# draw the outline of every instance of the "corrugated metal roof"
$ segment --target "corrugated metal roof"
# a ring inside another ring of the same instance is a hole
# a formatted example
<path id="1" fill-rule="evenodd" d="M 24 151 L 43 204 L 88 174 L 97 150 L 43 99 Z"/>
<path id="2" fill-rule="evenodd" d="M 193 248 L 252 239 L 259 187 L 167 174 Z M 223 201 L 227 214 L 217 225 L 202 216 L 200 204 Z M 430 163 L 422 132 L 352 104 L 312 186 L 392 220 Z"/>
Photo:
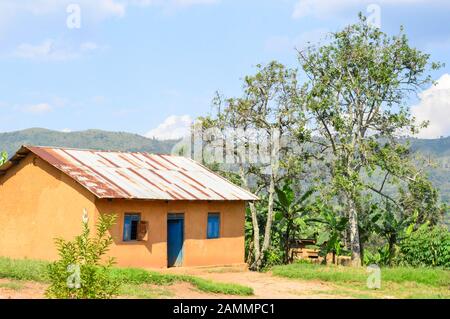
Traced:
<path id="1" fill-rule="evenodd" d="M 196 162 L 188 158 L 177 156 L 141 153 L 88 150 L 48 147 L 23 146 L 10 161 L 3 165 L 0 170 L 4 172 L 26 155 L 30 151 L 61 171 L 65 173 L 99 198 L 143 199 L 152 200 L 257 200 L 258 197 L 235 185 Z"/>

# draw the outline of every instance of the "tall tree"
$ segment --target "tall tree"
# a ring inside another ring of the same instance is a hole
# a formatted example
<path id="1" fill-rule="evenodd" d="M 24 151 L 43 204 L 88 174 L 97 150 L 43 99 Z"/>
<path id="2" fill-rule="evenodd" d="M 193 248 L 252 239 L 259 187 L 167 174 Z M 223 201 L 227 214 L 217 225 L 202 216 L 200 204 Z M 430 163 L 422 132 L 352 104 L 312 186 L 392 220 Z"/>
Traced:
<path id="1" fill-rule="evenodd" d="M 402 28 L 399 35 L 390 37 L 378 29 L 369 25 L 361 14 L 359 22 L 330 35 L 330 42 L 322 46 L 309 48 L 299 54 L 300 63 L 308 79 L 305 88 L 307 95 L 305 102 L 306 112 L 312 115 L 313 120 L 311 124 L 319 137 L 315 140 L 326 155 L 332 178 L 332 185 L 337 193 L 344 197 L 348 214 L 353 266 L 361 265 L 361 249 L 358 225 L 358 218 L 361 197 L 367 190 L 389 199 L 383 188 L 385 184 L 399 178 L 410 181 L 416 178 L 411 171 L 406 170 L 395 160 L 407 152 L 407 146 L 400 145 L 398 138 L 406 133 L 414 134 L 427 123 L 417 123 L 410 113 L 405 98 L 433 81 L 427 72 L 439 68 L 439 64 L 429 62 L 430 56 L 410 46 Z M 363 175 L 370 175 L 375 171 L 386 174 L 382 185 L 375 187 L 364 180 Z"/>
<path id="2" fill-rule="evenodd" d="M 213 142 L 214 146 L 225 146 L 224 159 L 232 158 L 242 186 L 260 195 L 267 196 L 267 212 L 264 230 L 261 237 L 260 228 L 259 213 L 253 203 L 249 203 L 253 228 L 253 261 L 249 268 L 256 270 L 261 268 L 265 254 L 270 246 L 274 217 L 274 204 L 276 197 L 276 186 L 293 172 L 299 169 L 299 157 L 294 155 L 291 144 L 287 142 L 294 134 L 306 136 L 301 114 L 299 110 L 297 75 L 296 70 L 288 69 L 278 62 L 272 62 L 265 66 L 258 65 L 256 74 L 245 77 L 243 96 L 237 98 L 221 99 L 218 105 L 218 111 L 216 115 L 201 119 L 204 132 L 209 132 L 204 140 L 208 142 L 211 135 L 220 135 L 222 140 Z M 228 147 L 230 141 L 234 142 L 232 150 Z"/>

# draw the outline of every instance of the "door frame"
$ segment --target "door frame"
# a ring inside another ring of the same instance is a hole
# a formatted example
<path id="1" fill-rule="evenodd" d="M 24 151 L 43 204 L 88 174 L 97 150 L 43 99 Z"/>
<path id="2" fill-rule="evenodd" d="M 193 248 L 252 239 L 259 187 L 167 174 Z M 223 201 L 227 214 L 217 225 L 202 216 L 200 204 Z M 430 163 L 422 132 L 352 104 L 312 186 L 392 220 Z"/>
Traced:
<path id="1" fill-rule="evenodd" d="M 184 260 L 184 252 L 185 232 L 185 216 L 184 212 L 168 212 L 167 215 L 166 223 L 167 231 L 166 241 L 167 245 L 167 260 L 166 264 L 168 268 L 177 267 L 183 266 Z M 181 220 L 182 224 L 182 235 L 181 254 L 181 261 L 179 266 L 169 266 L 169 220 Z"/>

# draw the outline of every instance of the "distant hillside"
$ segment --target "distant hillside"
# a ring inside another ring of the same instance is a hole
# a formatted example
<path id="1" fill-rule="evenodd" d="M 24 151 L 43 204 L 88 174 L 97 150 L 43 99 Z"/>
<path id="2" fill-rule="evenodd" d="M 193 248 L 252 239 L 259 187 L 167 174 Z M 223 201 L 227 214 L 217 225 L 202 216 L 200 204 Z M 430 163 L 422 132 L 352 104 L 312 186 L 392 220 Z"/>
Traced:
<path id="1" fill-rule="evenodd" d="M 433 168 L 428 169 L 429 178 L 439 190 L 443 201 L 450 204 L 450 137 L 444 137 L 446 138 L 432 139 L 410 139 L 411 149 L 415 152 L 419 153 L 428 158 L 433 166 Z"/>
<path id="2" fill-rule="evenodd" d="M 91 130 L 67 133 L 38 128 L 33 128 L 20 131 L 5 133 L 0 133 L 0 150 L 6 150 L 10 156 L 22 145 L 26 144 L 46 146 L 58 146 L 80 148 L 86 148 L 107 150 L 130 151 L 143 151 L 153 153 L 170 153 L 177 140 L 166 141 L 162 141 L 146 138 L 140 135 L 122 132 L 110 132 L 98 130 Z M 426 155 L 436 166 L 428 171 L 430 178 L 436 187 L 440 190 L 441 196 L 443 201 L 450 203 L 450 137 L 436 139 L 410 139 L 411 145 L 413 151 Z"/>
<path id="3" fill-rule="evenodd" d="M 170 153 L 173 146 L 177 141 L 161 141 L 144 137 L 140 135 L 122 132 L 112 132 L 97 130 L 91 130 L 67 133 L 39 128 L 33 128 L 20 131 L 4 133 L 0 133 L 0 151 L 5 150 L 10 156 L 23 145 L 55 146 L 79 148 L 124 151 L 140 151 L 152 153 Z"/>
<path id="4" fill-rule="evenodd" d="M 415 138 L 410 140 L 412 150 L 418 151 L 424 154 L 431 154 L 438 157 L 450 157 L 450 137 L 442 137 L 444 138 L 432 139 L 419 139 Z"/>

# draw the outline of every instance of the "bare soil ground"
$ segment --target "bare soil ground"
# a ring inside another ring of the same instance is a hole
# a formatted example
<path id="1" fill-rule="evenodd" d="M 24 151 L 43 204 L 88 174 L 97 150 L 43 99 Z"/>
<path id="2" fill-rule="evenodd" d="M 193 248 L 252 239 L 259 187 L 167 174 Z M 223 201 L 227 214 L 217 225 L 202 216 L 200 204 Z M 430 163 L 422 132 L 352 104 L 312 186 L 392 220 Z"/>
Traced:
<path id="1" fill-rule="evenodd" d="M 21 281 L 5 279 L 0 279 L 0 299 L 40 299 L 44 298 L 44 293 L 47 286 L 45 284 L 29 281 Z"/>
<path id="2" fill-rule="evenodd" d="M 284 298 L 292 299 L 327 298 L 348 298 L 348 296 L 339 296 L 332 292 L 334 287 L 318 281 L 300 281 L 287 279 L 273 276 L 269 273 L 261 273 L 251 272 L 242 267 L 217 267 L 213 268 L 170 268 L 164 272 L 192 275 L 219 282 L 223 282 L 236 283 L 253 288 L 255 295 L 247 298 L 279 299 Z M 142 292 L 133 296 L 121 296 L 121 298 L 169 298 L 184 299 L 188 298 L 197 299 L 222 299 L 243 298 L 240 296 L 234 296 L 201 292 L 188 283 L 176 283 L 169 286 L 162 286 L 146 285 L 142 288 Z M 34 299 L 45 298 L 44 293 L 46 288 L 45 284 L 28 281 L 21 281 L 5 279 L 0 279 L 0 299 Z"/>
<path id="3" fill-rule="evenodd" d="M 274 276 L 270 273 L 261 273 L 248 271 L 245 267 L 216 267 L 214 268 L 171 268 L 165 271 L 168 273 L 175 273 L 192 275 L 219 282 L 223 282 L 236 283 L 253 288 L 255 295 L 247 298 L 276 299 L 309 299 L 322 298 L 347 298 L 344 296 L 328 295 L 325 293 L 333 291 L 334 287 L 319 281 L 300 281 L 277 277 Z M 230 296 L 221 296 L 217 298 L 230 298 Z M 214 295 L 208 294 L 208 298 L 214 298 Z"/>

